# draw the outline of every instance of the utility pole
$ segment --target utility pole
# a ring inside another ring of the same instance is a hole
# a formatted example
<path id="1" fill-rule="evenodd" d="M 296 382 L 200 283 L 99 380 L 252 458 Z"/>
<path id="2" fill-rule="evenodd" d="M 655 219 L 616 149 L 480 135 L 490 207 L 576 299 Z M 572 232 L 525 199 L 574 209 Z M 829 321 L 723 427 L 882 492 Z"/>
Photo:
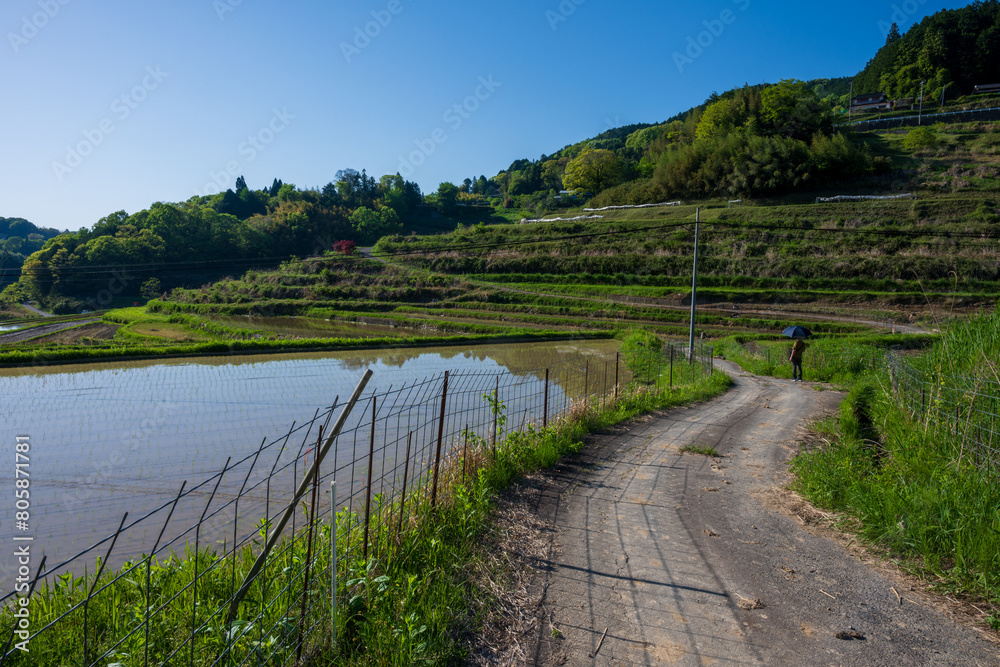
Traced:
<path id="1" fill-rule="evenodd" d="M 695 240 L 693 272 L 691 296 L 690 330 L 689 339 L 689 363 L 694 363 L 694 358 L 695 322 L 697 290 L 698 262 L 699 225 L 700 219 L 700 206 L 696 210 Z"/>
<path id="2" fill-rule="evenodd" d="M 922 81 L 921 84 L 920 101 L 919 105 L 918 118 L 918 126 L 922 124 L 922 116 L 923 96 L 925 81 Z"/>
<path id="3" fill-rule="evenodd" d="M 852 119 L 853 101 L 853 81 L 852 79 L 850 86 L 849 103 L 848 101 L 849 113 L 849 125 Z"/>

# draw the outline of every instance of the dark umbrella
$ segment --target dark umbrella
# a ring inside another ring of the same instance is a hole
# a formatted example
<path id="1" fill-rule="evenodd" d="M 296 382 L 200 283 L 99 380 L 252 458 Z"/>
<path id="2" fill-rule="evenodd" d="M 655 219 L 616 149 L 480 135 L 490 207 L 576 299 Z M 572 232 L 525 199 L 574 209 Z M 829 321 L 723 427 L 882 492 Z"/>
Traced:
<path id="1" fill-rule="evenodd" d="M 801 326 L 792 326 L 785 329 L 782 333 L 782 335 L 792 338 L 806 338 L 812 335 L 809 330 Z"/>

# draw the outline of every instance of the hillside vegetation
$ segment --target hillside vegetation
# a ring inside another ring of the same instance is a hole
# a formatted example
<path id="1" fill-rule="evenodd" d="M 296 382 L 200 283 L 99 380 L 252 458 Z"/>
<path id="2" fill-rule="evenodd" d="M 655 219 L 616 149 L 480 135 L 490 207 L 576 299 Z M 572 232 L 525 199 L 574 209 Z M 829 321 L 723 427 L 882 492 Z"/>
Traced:
<path id="1" fill-rule="evenodd" d="M 32 299 L 57 312 L 91 311 L 156 298 L 160 312 L 314 315 L 390 314 L 400 322 L 420 319 L 496 327 L 503 321 L 536 328 L 581 326 L 612 330 L 638 322 L 677 332 L 692 265 L 695 208 L 701 207 L 701 298 L 705 303 L 861 308 L 881 316 L 961 305 L 991 305 L 1000 282 L 994 250 L 1000 213 L 1000 133 L 994 123 L 939 125 L 899 131 L 856 132 L 842 125 L 851 80 L 844 78 L 747 86 L 712 96 L 702 105 L 660 123 L 619 127 L 535 160 L 521 159 L 491 178 L 473 177 L 426 194 L 397 174 L 377 178 L 346 168 L 322 188 L 303 190 L 275 179 L 269 188 L 251 189 L 241 176 L 233 189 L 179 203 L 157 203 L 138 213 L 115 212 L 84 231 L 51 238 L 25 258 L 20 280 L 0 293 L 0 304 Z M 891 94 L 908 94 L 899 71 L 920 78 L 935 75 L 954 96 L 964 95 L 1000 61 L 1000 14 L 996 0 L 930 16 L 904 35 L 891 30 L 886 44 L 854 81 L 855 93 L 892 78 Z M 548 213 L 574 218 L 587 198 L 591 208 L 681 200 L 684 206 L 609 212 L 588 220 L 514 225 L 515 220 Z M 298 263 L 294 257 L 348 256 L 355 246 L 376 243 L 383 265 L 346 267 L 347 258 Z M 914 193 L 916 201 L 812 204 L 819 195 L 895 194 Z M 743 320 L 724 325 L 758 328 Z"/>
<path id="2" fill-rule="evenodd" d="M 885 44 L 854 79 L 856 94 L 882 92 L 892 99 L 919 97 L 922 82 L 926 82 L 923 89 L 928 100 L 939 100 L 943 93 L 950 97 L 972 94 L 976 85 L 1000 83 L 1000 4 L 995 0 L 978 0 L 964 8 L 940 11 L 923 19 L 901 36 L 895 23 L 890 27 Z"/>

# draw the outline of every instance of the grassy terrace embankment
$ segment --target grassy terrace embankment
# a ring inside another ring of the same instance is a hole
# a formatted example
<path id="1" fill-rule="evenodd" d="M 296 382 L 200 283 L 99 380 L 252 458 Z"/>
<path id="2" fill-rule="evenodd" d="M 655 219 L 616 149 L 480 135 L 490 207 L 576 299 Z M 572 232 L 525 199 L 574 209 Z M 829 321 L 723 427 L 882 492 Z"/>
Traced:
<path id="1" fill-rule="evenodd" d="M 758 289 L 919 292 L 918 281 L 929 281 L 930 289 L 955 290 L 952 274 L 958 274 L 958 290 L 979 293 L 983 282 L 996 283 L 1000 276 L 996 261 L 996 241 L 1000 220 L 996 202 L 985 195 L 966 194 L 932 199 L 703 209 L 701 217 L 699 272 L 705 285 L 714 289 L 747 288 L 756 285 Z M 386 238 L 379 243 L 375 251 L 398 262 L 449 275 L 610 276 L 621 286 L 683 286 L 680 278 L 689 278 L 692 264 L 694 205 L 669 208 L 605 212 L 602 220 L 474 227 L 447 236 Z"/>

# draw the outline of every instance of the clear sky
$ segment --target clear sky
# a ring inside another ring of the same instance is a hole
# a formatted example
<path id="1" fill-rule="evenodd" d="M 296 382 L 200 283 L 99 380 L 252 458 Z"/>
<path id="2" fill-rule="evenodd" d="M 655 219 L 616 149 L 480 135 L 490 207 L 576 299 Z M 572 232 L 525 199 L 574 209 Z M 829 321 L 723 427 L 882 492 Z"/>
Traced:
<path id="1" fill-rule="evenodd" d="M 855 75 L 884 42 L 888 24 L 895 20 L 903 30 L 930 13 L 967 4 L 926 0 L 846 0 L 837 4 L 748 0 L 685 2 L 618 0 L 517 0 L 460 3 L 425 0 L 355 0 L 351 2 L 233 0 L 4 0 L 0 9 L 0 70 L 3 74 L 0 175 L 0 216 L 25 218 L 41 226 L 77 230 L 118 209 L 132 213 L 158 201 L 180 201 L 231 186 L 240 173 L 255 190 L 278 178 L 301 187 L 322 186 L 341 168 L 365 169 L 375 177 L 399 171 L 430 193 L 442 182 L 498 173 L 518 158 L 536 158 L 619 125 L 658 122 L 704 101 L 710 95 L 744 84 Z"/>

